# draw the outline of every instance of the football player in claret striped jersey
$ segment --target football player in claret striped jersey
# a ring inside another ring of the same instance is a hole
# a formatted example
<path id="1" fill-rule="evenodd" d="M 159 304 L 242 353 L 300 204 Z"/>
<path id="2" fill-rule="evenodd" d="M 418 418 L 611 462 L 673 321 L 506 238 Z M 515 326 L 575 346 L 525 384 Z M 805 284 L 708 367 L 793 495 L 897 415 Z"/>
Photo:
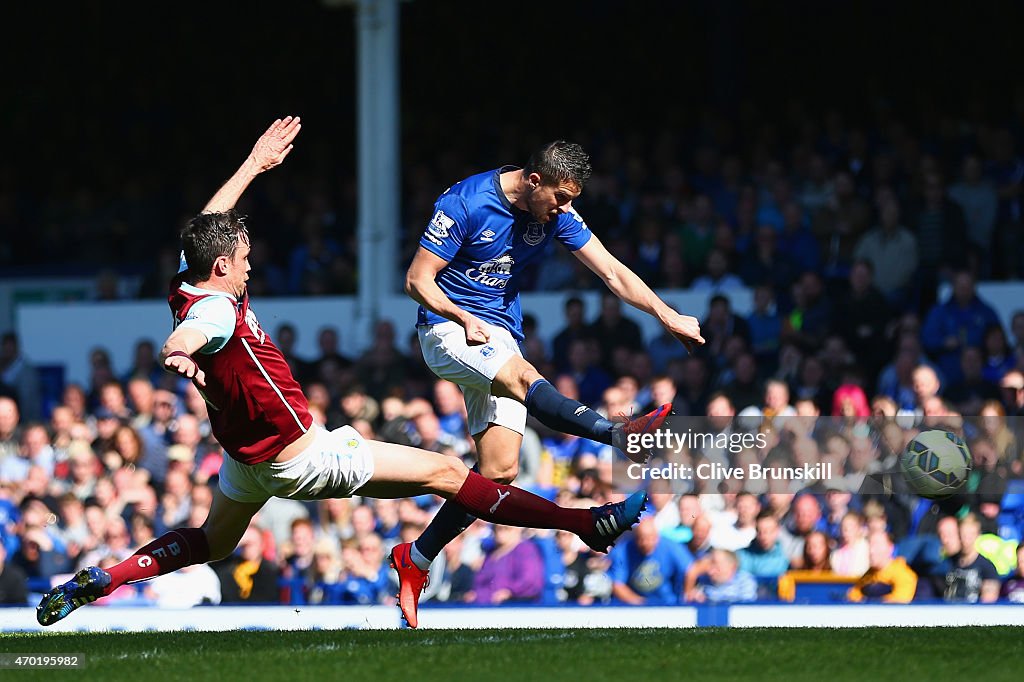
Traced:
<path id="1" fill-rule="evenodd" d="M 127 583 L 138 582 L 188 566 L 226 557 L 233 551 L 255 515 L 271 496 L 307 500 L 352 496 L 394 498 L 431 494 L 454 500 L 480 518 L 501 524 L 564 529 L 578 534 L 590 547 L 603 552 L 639 519 L 647 498 L 641 492 L 622 501 L 588 509 L 566 509 L 520 489 L 495 483 L 467 469 L 460 459 L 394 444 L 365 440 L 349 426 L 329 432 L 313 422 L 306 399 L 280 351 L 261 327 L 247 297 L 249 231 L 234 206 L 253 178 L 284 161 L 301 126 L 297 116 L 276 120 L 259 139 L 244 163 L 182 232 L 183 252 L 182 271 L 172 280 L 168 299 L 175 325 L 160 354 L 164 369 L 191 380 L 209 401 L 212 432 L 226 452 L 209 516 L 201 528 L 176 528 L 140 548 L 131 557 L 106 570 L 89 566 L 44 595 L 37 609 L 37 620 L 47 626 Z"/>

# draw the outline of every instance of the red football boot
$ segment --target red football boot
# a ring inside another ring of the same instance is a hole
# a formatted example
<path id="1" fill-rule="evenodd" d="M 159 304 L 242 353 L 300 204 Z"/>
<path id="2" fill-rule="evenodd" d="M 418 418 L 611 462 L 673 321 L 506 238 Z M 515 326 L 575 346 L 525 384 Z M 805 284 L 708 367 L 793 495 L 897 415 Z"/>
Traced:
<path id="1" fill-rule="evenodd" d="M 418 624 L 418 603 L 420 595 L 429 582 L 429 570 L 420 569 L 411 559 L 411 543 L 401 543 L 394 547 L 390 555 L 390 565 L 396 570 L 399 580 L 398 604 L 406 621 L 411 628 L 416 628 Z"/>
<path id="2" fill-rule="evenodd" d="M 672 415 L 672 404 L 668 403 L 660 406 L 645 415 L 629 419 L 620 425 L 616 425 L 612 438 L 612 445 L 621 451 L 630 459 L 639 464 L 646 464 L 652 453 L 647 449 L 640 447 L 629 448 L 631 437 L 636 438 L 643 434 L 651 432 L 660 427 L 668 416 Z M 635 452 L 630 452 L 631 448 Z"/>

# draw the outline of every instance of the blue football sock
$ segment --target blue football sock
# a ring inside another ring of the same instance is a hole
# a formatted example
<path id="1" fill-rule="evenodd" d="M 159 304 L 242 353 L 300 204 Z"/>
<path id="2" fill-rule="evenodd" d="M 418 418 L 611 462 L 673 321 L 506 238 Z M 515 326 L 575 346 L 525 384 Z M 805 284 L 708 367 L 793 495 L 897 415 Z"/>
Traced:
<path id="1" fill-rule="evenodd" d="M 546 379 L 539 379 L 529 387 L 525 403 L 529 412 L 545 425 L 558 431 L 612 445 L 612 434 L 615 423 L 602 417 L 588 407 L 561 394 Z"/>

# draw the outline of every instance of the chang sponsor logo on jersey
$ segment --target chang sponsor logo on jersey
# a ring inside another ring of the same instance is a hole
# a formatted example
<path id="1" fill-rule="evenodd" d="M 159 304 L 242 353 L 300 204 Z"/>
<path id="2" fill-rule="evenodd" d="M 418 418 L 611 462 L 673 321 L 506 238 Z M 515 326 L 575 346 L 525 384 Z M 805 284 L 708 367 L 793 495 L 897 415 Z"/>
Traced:
<path id="1" fill-rule="evenodd" d="M 485 286 L 501 289 L 506 288 L 512 267 L 515 262 L 511 255 L 506 254 L 481 264 L 478 268 L 470 268 L 465 271 L 466 276 L 471 280 Z"/>
<path id="2" fill-rule="evenodd" d="M 438 239 L 442 240 L 448 238 L 450 229 L 454 224 L 454 220 L 450 218 L 442 211 L 438 210 L 434 215 L 428 227 L 428 236 L 432 235 Z"/>

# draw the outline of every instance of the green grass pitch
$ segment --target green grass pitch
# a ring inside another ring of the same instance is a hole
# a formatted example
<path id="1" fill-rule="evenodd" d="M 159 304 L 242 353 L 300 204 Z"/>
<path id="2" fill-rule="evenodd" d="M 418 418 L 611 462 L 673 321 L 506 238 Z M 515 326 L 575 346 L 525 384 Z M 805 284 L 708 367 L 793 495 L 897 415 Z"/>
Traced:
<path id="1" fill-rule="evenodd" d="M 88 662 L 79 670 L 1 670 L 0 679 L 146 680 L 220 681 L 246 680 L 329 681 L 386 680 L 390 682 L 482 682 L 510 680 L 584 682 L 607 680 L 666 682 L 674 680 L 768 680 L 832 682 L 847 680 L 897 680 L 901 682 L 1022 680 L 1023 627 L 968 627 L 964 628 L 734 629 L 729 628 L 574 630 L 398 631 L 269 631 L 77 634 L 0 634 L 0 653 L 84 653 Z"/>

